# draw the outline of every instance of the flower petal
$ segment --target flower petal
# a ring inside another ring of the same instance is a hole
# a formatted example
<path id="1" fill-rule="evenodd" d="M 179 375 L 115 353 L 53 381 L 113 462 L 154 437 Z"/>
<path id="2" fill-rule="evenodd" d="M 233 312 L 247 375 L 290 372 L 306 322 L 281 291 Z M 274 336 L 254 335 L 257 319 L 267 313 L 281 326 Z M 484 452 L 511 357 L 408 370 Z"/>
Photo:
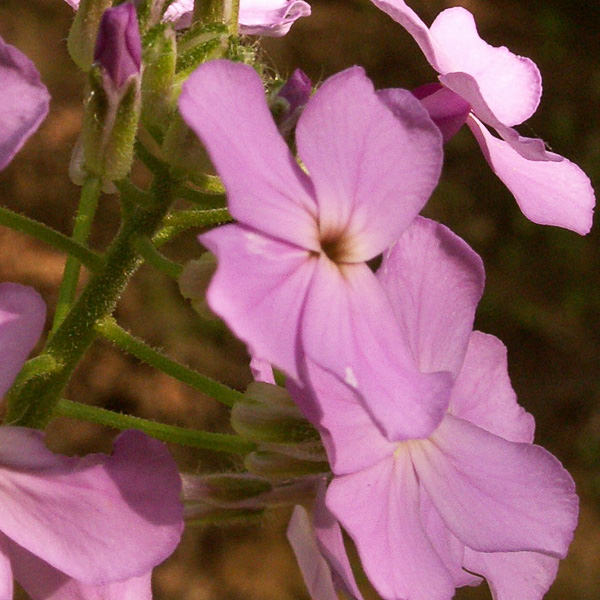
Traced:
<path id="1" fill-rule="evenodd" d="M 317 542 L 321 551 L 331 568 L 335 588 L 342 591 L 351 598 L 355 600 L 364 600 L 356 583 L 345 548 L 340 526 L 327 507 L 325 501 L 326 485 L 323 480 L 318 488 L 313 517 Z"/>
<path id="2" fill-rule="evenodd" d="M 595 196 L 589 179 L 578 166 L 566 159 L 553 153 L 547 153 L 551 160 L 527 160 L 507 142 L 493 136 L 481 122 L 471 116 L 467 122 L 482 150 L 487 161 L 492 169 L 513 194 L 524 215 L 534 223 L 563 227 L 581 234 L 587 234 L 591 228 L 595 201 Z"/>
<path id="3" fill-rule="evenodd" d="M 348 243 L 346 262 L 361 262 L 377 255 L 396 240 L 425 204 L 437 183 L 443 159 L 441 137 L 424 108 L 408 91 L 398 90 L 393 112 L 379 99 L 362 68 L 352 67 L 328 79 L 313 96 L 302 113 L 296 129 L 296 140 L 299 153 L 313 181 L 319 206 L 319 226 L 322 239 L 343 237 Z"/>
<path id="4" fill-rule="evenodd" d="M 113 456 L 95 454 L 81 458 L 67 457 L 51 453 L 44 445 L 43 436 L 39 431 L 3 426 L 0 430 L 0 502 L 2 509 L 0 516 L 0 530 L 13 541 L 58 569 L 84 583 L 101 584 L 144 574 L 170 554 L 178 543 L 183 526 L 179 496 L 181 485 L 177 469 L 164 445 L 138 432 L 126 432 L 115 440 Z"/>
<path id="5" fill-rule="evenodd" d="M 286 34 L 297 19 L 311 14 L 310 5 L 302 0 L 240 0 L 239 13 L 239 27 L 240 33 L 250 35 L 258 35 L 278 37 Z"/>
<path id="6" fill-rule="evenodd" d="M 513 442 L 533 442 L 535 423 L 533 417 L 519 405 L 508 375 L 506 347 L 497 337 L 474 330 L 471 335 L 466 356 L 453 388 L 448 411 L 453 415 L 474 424 L 491 433 Z"/>
<path id="7" fill-rule="evenodd" d="M 262 81 L 254 69 L 247 65 L 223 60 L 215 60 L 203 64 L 194 71 L 184 85 L 179 101 L 180 112 L 187 123 L 206 146 L 210 156 L 226 187 L 230 213 L 240 222 L 279 239 L 316 251 L 320 249 L 311 184 L 298 165 L 277 129 L 266 103 Z"/>
<path id="8" fill-rule="evenodd" d="M 35 132 L 48 113 L 50 96 L 47 89 L 41 81 L 39 73 L 32 62 L 15 47 L 6 43 L 0 36 L 0 81 L 2 81 L 2 92 L 0 98 L 0 171 L 8 164 L 30 136 Z"/>
<path id="9" fill-rule="evenodd" d="M 13 542 L 9 542 L 9 551 L 14 567 L 14 574 L 15 578 L 33 600 L 152 600 L 151 579 L 151 572 L 131 579 L 96 586 L 82 583 L 69 577 Z"/>
<path id="10" fill-rule="evenodd" d="M 307 357 L 357 391 L 364 406 L 390 441 L 426 437 L 437 427 L 447 408 L 450 389 L 450 377 L 448 373 L 420 373 L 396 322 L 390 303 L 377 279 L 365 264 L 337 266 L 325 257 L 320 256 L 307 297 L 302 326 L 302 341 Z"/>
<path id="11" fill-rule="evenodd" d="M 480 584 L 483 579 L 468 572 L 463 569 L 465 546 L 449 530 L 439 514 L 427 492 L 420 486 L 420 516 L 422 524 L 427 536 L 434 546 L 437 553 L 452 577 L 455 587 L 470 586 L 475 586 Z"/>
<path id="12" fill-rule="evenodd" d="M 465 548 L 465 568 L 484 576 L 488 582 L 494 600 L 541 600 L 556 577 L 559 562 L 557 558 L 534 552 L 487 553 L 478 552 Z"/>
<path id="13" fill-rule="evenodd" d="M 419 489 L 408 453 L 402 452 L 393 458 L 386 459 L 368 469 L 349 475 L 334 478 L 328 489 L 326 501 L 328 508 L 354 540 L 364 569 L 370 581 L 385 600 L 408 598 L 412 600 L 450 600 L 454 593 L 454 585 L 451 577 L 423 530 L 419 513 Z"/>
<path id="14" fill-rule="evenodd" d="M 418 87 L 410 92 L 419 99 L 421 103 L 427 110 L 431 118 L 442 133 L 444 142 L 446 142 L 456 134 L 465 123 L 471 109 L 470 104 L 457 94 L 448 88 L 436 83 L 431 83 Z M 389 93 L 394 90 L 380 90 L 380 97 L 385 93 L 388 105 L 391 100 Z"/>
<path id="15" fill-rule="evenodd" d="M 218 256 L 218 267 L 208 290 L 207 299 L 212 310 L 221 316 L 236 335 L 249 345 L 250 354 L 279 367 L 292 377 L 298 378 L 299 336 L 300 321 L 306 294 L 317 262 L 305 250 L 263 235 L 251 229 L 237 225 L 228 225 L 199 236 L 199 241 Z"/>
<path id="16" fill-rule="evenodd" d="M 441 12 L 430 27 L 431 42 L 435 49 L 439 72 L 443 74 L 456 72 L 465 73 L 472 76 L 475 80 L 483 98 L 496 117 L 505 125 L 510 126 L 518 124 L 526 120 L 536 111 L 541 95 L 541 76 L 535 63 L 529 59 L 512 53 L 505 47 L 494 47 L 488 44 L 479 37 L 473 15 L 467 10 L 461 7 L 454 7 Z M 451 88 L 471 104 L 470 98 L 458 90 Z"/>
<path id="17" fill-rule="evenodd" d="M 194 4 L 194 0 L 176 0 L 170 4 L 164 14 L 162 20 L 165 22 L 173 22 L 175 29 L 181 29 L 186 28 L 190 26 L 192 22 Z"/>
<path id="18" fill-rule="evenodd" d="M 13 600 L 13 574 L 10 559 L 7 548 L 8 539 L 0 533 L 0 600 Z"/>
<path id="19" fill-rule="evenodd" d="M 397 444 L 386 439 L 360 401 L 360 397 L 355 390 L 312 361 L 307 359 L 307 373 L 312 389 L 298 387 L 288 382 L 288 387 L 293 399 L 304 414 L 319 430 L 326 450 L 332 471 L 337 475 L 341 475 L 360 471 L 393 454 Z"/>
<path id="20" fill-rule="evenodd" d="M 418 476 L 449 529 L 465 544 L 475 550 L 487 552 L 536 551 L 559 557 L 565 557 L 577 520 L 578 502 L 572 478 L 555 457 L 539 446 L 523 443 L 509 442 L 466 421 L 448 415 L 430 439 L 410 444 L 410 451 Z"/>
<path id="21" fill-rule="evenodd" d="M 480 38 L 472 14 L 462 7 L 449 8 L 439 14 L 429 29 L 403 0 L 372 0 L 375 5 L 388 14 L 408 31 L 419 45 L 432 67 L 442 75 L 450 73 L 470 75 L 475 81 L 478 89 L 497 119 L 509 126 L 523 122 L 535 112 L 541 96 L 541 77 L 536 65 L 530 59 L 513 54 L 505 47 L 493 47 Z M 471 96 L 450 86 L 453 90 L 471 104 Z"/>
<path id="22" fill-rule="evenodd" d="M 287 530 L 287 538 L 291 545 L 311 598 L 315 600 L 337 600 L 338 597 L 334 589 L 331 571 L 325 559 L 320 551 L 310 519 L 304 507 L 297 505 L 294 509 Z"/>
<path id="23" fill-rule="evenodd" d="M 0 349 L 2 353 L 2 360 L 0 360 L 0 398 L 5 394 L 41 335 L 44 326 L 46 310 L 45 304 L 40 295 L 32 288 L 13 283 L 0 283 Z"/>
<path id="24" fill-rule="evenodd" d="M 475 311 L 483 291 L 485 275 L 481 259 L 465 242 L 446 227 L 433 221 L 418 217 L 402 236 L 384 255 L 383 261 L 377 273 L 377 277 L 388 296 L 401 329 L 403 338 L 407 339 L 420 372 L 448 371 L 456 376 L 463 362 L 472 329 Z"/>

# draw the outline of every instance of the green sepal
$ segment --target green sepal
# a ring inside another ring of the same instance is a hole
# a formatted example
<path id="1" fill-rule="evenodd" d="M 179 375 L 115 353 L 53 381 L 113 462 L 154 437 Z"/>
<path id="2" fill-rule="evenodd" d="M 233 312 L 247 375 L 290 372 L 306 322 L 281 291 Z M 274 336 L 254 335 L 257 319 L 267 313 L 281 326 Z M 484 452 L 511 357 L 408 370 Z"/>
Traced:
<path id="1" fill-rule="evenodd" d="M 264 382 L 252 382 L 248 388 L 243 399 L 236 402 L 231 413 L 231 424 L 236 433 L 250 440 L 261 443 L 269 443 L 294 445 L 309 442 L 319 441 L 319 434 L 314 428 L 304 417 L 285 389 Z"/>
<path id="2" fill-rule="evenodd" d="M 178 74 L 178 80 L 182 83 L 196 67 L 202 63 L 212 59 L 224 57 L 227 53 L 229 44 L 229 32 L 227 26 L 221 23 L 214 23 L 204 24 L 196 23 L 184 34 L 178 39 L 178 53 L 176 69 Z"/>
<path id="3" fill-rule="evenodd" d="M 134 144 L 140 113 L 141 98 L 139 76 L 133 76 L 120 92 L 111 92 L 109 83 L 105 83 L 102 70 L 95 66 L 90 70 L 88 92 L 86 97 L 82 133 L 85 169 L 89 173 L 106 181 L 113 181 L 122 179 L 129 173 L 133 159 Z"/>
<path id="4" fill-rule="evenodd" d="M 244 467 L 251 473 L 271 479 L 285 479 L 309 475 L 326 474 L 330 472 L 330 465 L 326 462 L 320 462 L 299 460 L 276 452 L 264 451 L 263 450 L 250 452 L 244 459 Z"/>
<path id="5" fill-rule="evenodd" d="M 175 33 L 170 24 L 162 23 L 147 31 L 143 39 L 143 62 L 145 66 L 142 78 L 142 119 L 145 124 L 164 133 L 170 118 L 176 107 L 176 96 L 174 88 L 174 81 L 177 57 L 177 47 Z"/>
<path id="6" fill-rule="evenodd" d="M 97 35 L 102 13 L 112 5 L 112 0 L 81 0 L 73 22 L 71 26 L 67 40 L 67 45 L 70 56 L 77 66 L 84 71 L 89 71 L 92 65 Z"/>

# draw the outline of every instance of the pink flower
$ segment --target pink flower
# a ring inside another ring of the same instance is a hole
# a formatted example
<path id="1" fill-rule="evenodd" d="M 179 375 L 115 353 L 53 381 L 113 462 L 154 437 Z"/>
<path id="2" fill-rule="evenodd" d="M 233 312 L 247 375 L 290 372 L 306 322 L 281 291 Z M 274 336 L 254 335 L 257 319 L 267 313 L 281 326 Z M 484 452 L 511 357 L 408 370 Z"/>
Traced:
<path id="1" fill-rule="evenodd" d="M 438 72 L 441 85 L 427 85 L 415 91 L 448 140 L 466 122 L 476 138 L 490 167 L 511 191 L 525 216 L 535 223 L 560 226 L 585 235 L 591 228 L 595 197 L 589 179 L 579 167 L 558 154 L 547 151 L 542 140 L 523 137 L 513 128 L 527 119 L 535 112 L 542 94 L 541 77 L 536 66 L 530 59 L 515 55 L 505 47 L 492 47 L 479 37 L 473 17 L 465 8 L 456 7 L 441 11 L 430 28 L 401 0 L 372 0 L 374 4 L 403 26 L 413 37 L 434 69 Z M 493 136 L 485 125 L 494 129 L 501 138 Z"/>
<path id="2" fill-rule="evenodd" d="M 293 23 L 299 18 L 310 15 L 311 11 L 310 5 L 302 0 L 240 0 L 239 13 L 239 33 L 250 35 L 259 35 L 277 37 L 287 34 Z M 190 26 L 194 4 L 194 0 L 177 0 L 169 6 L 164 16 L 164 21 L 173 21 L 178 29 Z"/>
<path id="3" fill-rule="evenodd" d="M 341 591 L 354 600 L 364 600 L 355 581 L 345 549 L 341 529 L 338 523 L 325 505 L 325 481 L 319 488 L 314 504 L 312 522 L 304 507 L 296 505 L 287 529 L 287 536 L 295 555 L 311 597 L 315 600 L 338 600 L 337 591 Z"/>
<path id="4" fill-rule="evenodd" d="M 474 311 L 483 287 L 483 270 L 479 257 L 448 229 L 431 221 L 419 218 L 386 254 L 377 276 L 389 295 L 396 316 L 422 369 L 450 371 L 455 376 L 448 412 L 437 429 L 427 437 L 395 443 L 384 436 L 348 386 L 343 386 L 322 369 L 311 364 L 311 379 L 317 399 L 295 389 L 294 397 L 314 424 L 320 428 L 335 477 L 327 490 L 326 506 L 354 540 L 367 576 L 385 600 L 449 600 L 458 586 L 479 584 L 481 575 L 487 579 L 496 600 L 540 600 L 554 578 L 559 558 L 565 557 L 576 524 L 578 503 L 571 477 L 551 454 L 533 443 L 534 420 L 518 405 L 507 374 L 505 347 L 496 337 L 471 331 Z"/>
<path id="5" fill-rule="evenodd" d="M 35 600 L 120 600 L 125 597 L 151 600 L 150 576 L 152 568 L 170 555 L 178 543 L 183 526 L 180 498 L 181 483 L 176 466 L 163 444 L 135 431 L 125 432 L 115 441 L 113 456 L 95 454 L 82 457 L 67 457 L 52 453 L 45 447 L 43 432 L 20 427 L 2 426 L 0 432 L 0 599 L 12 599 L 13 576 Z M 4 282 L 0 287 L 0 348 L 2 352 L 0 371 L 0 392 L 4 394 L 39 337 L 44 323 L 45 306 L 38 294 L 29 287 Z"/>
<path id="6" fill-rule="evenodd" d="M 328 79 L 309 100 L 296 127 L 296 143 L 306 171 L 300 168 L 277 129 L 266 104 L 262 82 L 251 66 L 225 61 L 213 61 L 198 67 L 185 84 L 178 104 L 184 119 L 202 140 L 227 189 L 229 210 L 239 224 L 224 226 L 200 236 L 200 241 L 218 256 L 218 268 L 206 295 L 212 310 L 224 318 L 235 334 L 248 344 L 251 356 L 273 363 L 299 382 L 305 355 L 355 389 L 378 425 L 394 440 L 427 435 L 438 425 L 447 407 L 448 375 L 418 372 L 393 316 L 387 297 L 366 262 L 392 244 L 422 208 L 437 182 L 442 159 L 440 134 L 418 101 L 405 91 L 403 107 L 396 118 L 379 99 L 362 69 L 354 67 Z"/>
<path id="7" fill-rule="evenodd" d="M 0 36 L 0 80 L 2 84 L 2 90 L 0 94 L 0 169 L 5 168 L 25 142 L 37 129 L 48 113 L 50 95 L 41 81 L 39 73 L 33 64 L 26 56 L 13 46 L 6 43 Z"/>

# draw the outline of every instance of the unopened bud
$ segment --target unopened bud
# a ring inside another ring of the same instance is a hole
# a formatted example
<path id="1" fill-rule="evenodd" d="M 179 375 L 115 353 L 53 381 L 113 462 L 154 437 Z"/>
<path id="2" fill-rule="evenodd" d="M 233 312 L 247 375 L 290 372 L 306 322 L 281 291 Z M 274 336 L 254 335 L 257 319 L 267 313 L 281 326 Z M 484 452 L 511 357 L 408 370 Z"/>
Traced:
<path id="1" fill-rule="evenodd" d="M 231 424 L 234 430 L 239 434 L 250 440 L 258 442 L 295 445 L 307 442 L 312 443 L 319 440 L 318 432 L 314 428 L 304 417 L 285 389 L 275 385 L 261 382 L 253 382 L 249 386 L 243 399 L 235 403 L 231 413 Z"/>
<path id="2" fill-rule="evenodd" d="M 292 132 L 303 110 L 309 99 L 312 92 L 312 82 L 304 72 L 300 69 L 296 69 L 285 84 L 281 87 L 274 97 L 272 103 L 271 108 L 277 121 L 279 129 L 283 137 L 288 137 Z"/>
<path id="3" fill-rule="evenodd" d="M 122 90 L 131 77 L 139 76 L 141 67 L 141 42 L 135 6 L 130 1 L 104 11 L 100 25 L 94 53 L 94 60 L 108 77 L 116 92 Z"/>
<path id="4" fill-rule="evenodd" d="M 151 128 L 158 129 L 162 134 L 166 130 L 170 115 L 174 112 L 176 105 L 176 98 L 174 83 L 177 53 L 175 34 L 170 24 L 159 24 L 148 32 L 144 37 L 144 70 L 142 80 L 142 118 L 144 123 Z"/>
<path id="5" fill-rule="evenodd" d="M 280 453 L 267 451 L 254 451 L 245 456 L 244 463 L 245 468 L 251 473 L 271 479 L 287 479 L 309 475 L 324 474 L 330 472 L 330 465 L 326 462 L 304 461 Z"/>
<path id="6" fill-rule="evenodd" d="M 189 299 L 194 310 L 201 316 L 208 319 L 217 319 L 216 315 L 210 310 L 206 300 L 206 292 L 211 279 L 215 272 L 217 267 L 217 262 L 214 254 L 206 252 L 198 259 L 189 261 L 185 264 L 181 275 L 178 280 L 179 288 L 181 293 L 184 298 Z"/>
<path id="7" fill-rule="evenodd" d="M 86 171 L 107 181 L 116 181 L 128 175 L 133 158 L 133 148 L 139 119 L 141 99 L 140 90 L 141 44 L 134 5 L 126 3 L 105 11 L 100 27 L 95 54 L 96 64 L 89 74 L 89 90 L 86 100 L 82 136 Z"/>
<path id="8" fill-rule="evenodd" d="M 69 32 L 67 43 L 68 49 L 72 59 L 78 67 L 87 72 L 91 68 L 94 56 L 94 51 L 100 22 L 103 14 L 112 5 L 112 0 L 80 0 L 76 15 Z"/>

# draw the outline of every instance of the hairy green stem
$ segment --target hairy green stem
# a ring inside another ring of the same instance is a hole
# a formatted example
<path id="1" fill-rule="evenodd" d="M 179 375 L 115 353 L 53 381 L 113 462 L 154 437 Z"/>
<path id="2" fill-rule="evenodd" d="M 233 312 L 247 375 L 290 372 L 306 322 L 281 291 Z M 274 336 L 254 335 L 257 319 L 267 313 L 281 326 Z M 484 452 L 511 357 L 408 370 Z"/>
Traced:
<path id="1" fill-rule="evenodd" d="M 145 238 L 137 238 L 136 246 L 140 254 L 146 262 L 154 267 L 158 270 L 175 279 L 179 278 L 183 270 L 183 266 L 169 259 L 159 252 L 156 247 L 149 238 L 143 237 Z"/>
<path id="2" fill-rule="evenodd" d="M 184 231 L 191 228 L 202 228 L 211 227 L 229 222 L 233 220 L 226 207 L 221 209 L 199 210 L 187 210 L 175 212 L 168 215 L 163 222 L 163 227 L 154 235 L 153 240 L 156 247 L 160 247 Z"/>
<path id="3" fill-rule="evenodd" d="M 98 254 L 90 250 L 72 239 L 40 222 L 0 206 L 0 224 L 33 237 L 55 248 L 56 249 L 74 256 L 77 260 L 92 272 L 96 272 L 101 270 L 103 266 L 103 258 Z"/>
<path id="4" fill-rule="evenodd" d="M 55 360 L 57 368 L 50 373 L 29 379 L 13 387 L 8 394 L 7 421 L 18 425 L 43 428 L 47 423 L 60 396 L 79 360 L 97 335 L 96 324 L 113 312 L 115 306 L 130 278 L 143 262 L 134 242 L 141 236 L 152 236 L 160 225 L 172 201 L 171 182 L 166 172 L 155 178 L 151 193 L 152 202 L 143 206 L 135 206 L 132 212 L 124 221 L 119 232 L 107 250 L 103 268 L 91 277 L 85 288 L 62 323 L 49 339 L 44 352 Z"/>
<path id="5" fill-rule="evenodd" d="M 256 445 L 235 435 L 208 432 L 159 423 L 138 417 L 118 413 L 102 408 L 61 399 L 56 406 L 54 414 L 95 423 L 118 429 L 135 429 L 141 431 L 154 438 L 167 442 L 215 451 L 239 454 L 247 454 L 255 449 Z"/>
<path id="6" fill-rule="evenodd" d="M 197 372 L 169 358 L 159 351 L 154 349 L 119 326 L 113 318 L 106 318 L 97 324 L 96 330 L 105 338 L 120 348 L 159 370 L 200 391 L 210 397 L 230 407 L 238 400 L 244 397 L 242 393 Z"/>
<path id="7" fill-rule="evenodd" d="M 101 190 L 101 181 L 97 178 L 88 178 L 82 187 L 79 206 L 74 225 L 72 239 L 79 244 L 85 245 L 87 241 L 96 210 Z M 66 261 L 62 281 L 60 286 L 56 309 L 53 322 L 52 333 L 58 328 L 73 304 L 79 279 L 80 269 L 80 262 L 73 256 L 69 255 Z"/>

